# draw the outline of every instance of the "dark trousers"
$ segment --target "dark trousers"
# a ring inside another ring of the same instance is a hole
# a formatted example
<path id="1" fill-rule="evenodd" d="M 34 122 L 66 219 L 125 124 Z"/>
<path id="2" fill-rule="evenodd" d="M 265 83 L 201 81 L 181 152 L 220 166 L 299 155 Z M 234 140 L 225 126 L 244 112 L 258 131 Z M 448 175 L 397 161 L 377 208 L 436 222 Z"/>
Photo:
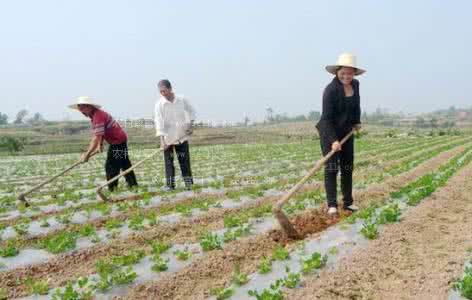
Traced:
<path id="1" fill-rule="evenodd" d="M 352 180 L 354 157 L 354 137 L 352 137 L 342 145 L 342 150 L 336 153 L 326 162 L 325 166 L 324 177 L 325 175 L 324 181 L 328 205 L 330 207 L 337 207 L 337 175 L 340 168 L 341 174 L 341 188 L 343 196 L 343 203 L 344 207 L 350 206 L 353 202 L 352 191 Z M 329 153 L 331 149 L 331 144 L 321 141 L 321 147 L 323 155 L 325 155 Z"/>
<path id="2" fill-rule="evenodd" d="M 165 167 L 166 179 L 166 184 L 168 187 L 175 188 L 175 178 L 174 155 L 176 154 L 178 159 L 181 171 L 182 176 L 187 187 L 193 184 L 193 180 L 192 175 L 190 161 L 189 145 L 187 141 L 183 142 L 184 143 L 169 146 L 164 152 Z M 175 154 L 173 153 L 175 148 Z"/>
<path id="3" fill-rule="evenodd" d="M 107 157 L 105 165 L 106 176 L 107 180 L 109 180 L 119 174 L 120 174 L 120 170 L 124 171 L 131 167 L 132 165 L 129 159 L 128 152 L 127 143 L 113 145 L 109 145 L 107 153 Z M 131 172 L 124 176 L 129 187 L 137 186 L 137 182 L 136 177 L 134 171 Z M 118 179 L 108 185 L 109 190 L 112 191 L 118 186 Z"/>

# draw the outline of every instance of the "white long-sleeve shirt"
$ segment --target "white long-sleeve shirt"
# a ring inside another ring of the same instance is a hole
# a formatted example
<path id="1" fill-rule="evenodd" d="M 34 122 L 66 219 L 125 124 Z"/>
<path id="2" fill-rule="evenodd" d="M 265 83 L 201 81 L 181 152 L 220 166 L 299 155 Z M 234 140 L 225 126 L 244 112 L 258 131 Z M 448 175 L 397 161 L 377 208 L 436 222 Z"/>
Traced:
<path id="1" fill-rule="evenodd" d="M 186 127 L 191 121 L 195 120 L 195 110 L 184 96 L 179 95 L 175 95 L 172 102 L 161 96 L 156 102 L 155 107 L 155 122 L 156 136 L 164 136 L 164 140 L 166 144 L 174 144 L 183 142 L 187 140 L 187 138 L 180 138 L 185 135 Z"/>

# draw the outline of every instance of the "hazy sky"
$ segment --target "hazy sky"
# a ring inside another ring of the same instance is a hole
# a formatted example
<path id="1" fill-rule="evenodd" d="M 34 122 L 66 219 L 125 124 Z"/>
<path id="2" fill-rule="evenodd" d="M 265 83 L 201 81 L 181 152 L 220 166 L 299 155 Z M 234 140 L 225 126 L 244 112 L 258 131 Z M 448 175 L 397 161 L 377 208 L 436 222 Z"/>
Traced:
<path id="1" fill-rule="evenodd" d="M 262 119 L 269 105 L 276 113 L 305 114 L 312 110 L 320 110 L 322 90 L 332 77 L 324 70 L 324 65 L 334 63 L 339 53 L 346 51 L 356 53 L 360 65 L 368 71 L 360 77 L 362 108 L 370 112 L 380 106 L 394 111 L 415 112 L 446 108 L 450 106 L 467 107 L 471 105 L 472 35 L 472 1 L 267 1 L 258 0 L 140 1 L 96 1 L 2 0 L 0 10 L 0 48 L 1 112 L 8 114 L 11 122 L 18 110 L 25 108 L 32 112 L 39 112 L 49 119 L 83 119 L 81 115 L 66 108 L 77 96 L 88 95 L 96 98 L 117 118 L 151 117 L 157 94 L 155 83 L 162 78 L 168 78 L 173 82 L 176 92 L 187 96 L 196 108 L 199 120 L 238 121 L 247 115 L 252 119 Z"/>

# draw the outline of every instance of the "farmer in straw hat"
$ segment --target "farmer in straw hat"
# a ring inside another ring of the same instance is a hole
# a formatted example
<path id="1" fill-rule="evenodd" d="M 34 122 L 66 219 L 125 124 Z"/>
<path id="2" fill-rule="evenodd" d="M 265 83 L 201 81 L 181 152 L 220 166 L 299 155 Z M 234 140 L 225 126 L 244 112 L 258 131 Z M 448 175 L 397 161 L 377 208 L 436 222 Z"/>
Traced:
<path id="1" fill-rule="evenodd" d="M 348 53 L 344 53 L 339 56 L 336 64 L 332 65 L 326 66 L 326 70 L 335 76 L 325 89 L 323 94 L 322 113 L 320 120 L 316 126 L 320 135 L 320 142 L 323 155 L 327 154 L 332 150 L 338 151 L 326 162 L 325 169 L 325 188 L 327 197 L 328 211 L 329 216 L 337 214 L 337 174 L 339 169 L 341 169 L 341 188 L 343 196 L 343 209 L 351 211 L 355 211 L 359 209 L 353 204 L 352 189 L 352 179 L 354 155 L 354 136 L 351 136 L 341 147 L 340 140 L 350 132 L 353 128 L 358 131 L 361 127 L 360 115 L 361 117 L 359 86 L 359 81 L 353 77 L 362 74 L 366 71 L 359 68 L 356 64 L 356 59 L 354 55 Z"/>
<path id="2" fill-rule="evenodd" d="M 119 174 L 121 170 L 125 170 L 131 167 L 131 163 L 128 156 L 127 135 L 118 123 L 113 119 L 111 115 L 101 109 L 101 106 L 97 104 L 89 97 L 82 96 L 78 98 L 76 103 L 69 106 L 71 108 L 79 111 L 87 117 L 91 119 L 92 128 L 94 135 L 90 142 L 88 149 L 81 157 L 82 162 L 87 162 L 91 155 L 98 150 L 101 152 L 103 148 L 103 143 L 104 139 L 109 144 L 105 166 L 106 175 L 107 181 Z M 137 186 L 137 180 L 133 171 L 124 176 L 129 187 Z M 118 186 L 117 180 L 109 184 L 108 188 L 111 192 Z"/>

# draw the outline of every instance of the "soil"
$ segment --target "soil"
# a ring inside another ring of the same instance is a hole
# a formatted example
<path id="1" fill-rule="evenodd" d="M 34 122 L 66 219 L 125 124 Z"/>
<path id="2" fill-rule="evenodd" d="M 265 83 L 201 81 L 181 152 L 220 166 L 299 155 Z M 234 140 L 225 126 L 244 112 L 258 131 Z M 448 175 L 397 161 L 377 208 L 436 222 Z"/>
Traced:
<path id="1" fill-rule="evenodd" d="M 291 220 L 290 220 L 295 229 L 300 235 L 303 238 L 322 231 L 338 222 L 343 218 L 350 215 L 352 213 L 345 211 L 340 211 L 340 214 L 330 217 L 326 212 L 327 208 L 324 206 L 318 209 L 311 209 L 306 211 L 302 214 L 296 216 Z M 285 245 L 294 242 L 293 240 L 289 239 L 286 235 L 281 229 L 275 230 L 270 230 L 269 235 L 272 239 L 280 244 Z"/>
<path id="2" fill-rule="evenodd" d="M 470 219 L 472 212 L 472 180 L 472 164 L 460 171 L 449 180 L 448 184 L 407 212 L 403 220 L 399 223 L 387 225 L 377 240 L 371 241 L 366 249 L 359 248 L 350 256 L 341 261 L 334 271 L 325 270 L 317 276 L 306 280 L 302 289 L 289 291 L 288 299 L 447 299 L 448 292 L 451 288 L 451 282 L 462 275 L 464 262 L 472 246 L 472 223 Z"/>
<path id="3" fill-rule="evenodd" d="M 183 241 L 195 240 L 202 230 L 206 228 L 222 228 L 224 215 L 269 203 L 273 203 L 279 199 L 275 196 L 262 198 L 254 202 L 235 209 L 215 210 L 191 220 L 187 220 L 171 225 L 164 224 L 156 228 L 133 234 L 126 239 L 117 241 L 106 245 L 98 245 L 88 249 L 80 250 L 67 254 L 61 255 L 45 263 L 0 273 L 0 287 L 8 289 L 10 298 L 28 295 L 28 287 L 22 283 L 26 278 L 39 279 L 49 278 L 51 288 L 65 285 L 67 281 L 94 273 L 94 266 L 96 261 L 112 255 L 120 255 L 132 249 L 147 249 L 146 241 L 153 240 L 164 240 L 172 243 Z M 240 261 L 242 270 L 248 272 L 254 272 L 259 258 L 270 253 L 277 243 L 272 239 L 280 233 L 272 233 L 255 236 L 228 244 L 223 251 L 212 251 L 208 257 L 200 258 L 183 270 L 156 282 L 152 282 L 136 287 L 130 291 L 130 299 L 146 299 L 156 297 L 152 299 L 171 299 L 161 295 L 170 295 L 175 299 L 181 298 L 200 299 L 196 294 L 204 298 L 208 296 L 209 288 L 223 286 L 230 281 L 234 261 Z M 367 205 L 372 201 L 389 195 L 390 191 L 422 175 L 435 169 L 455 155 L 463 151 L 463 147 L 457 147 L 452 150 L 444 152 L 406 173 L 354 193 L 355 200 L 360 206 Z M 307 235 L 319 232 L 334 224 L 337 220 L 324 220 L 324 207 L 304 214 L 295 219 L 296 226 Z M 305 191 L 320 187 L 320 183 L 304 186 Z M 281 236 L 278 241 L 283 244 L 291 244 Z M 142 293 L 143 290 L 148 290 L 149 294 Z"/>
<path id="4" fill-rule="evenodd" d="M 195 300 L 208 298 L 210 289 L 228 286 L 231 280 L 235 257 L 239 258 L 238 264 L 243 272 L 252 273 L 257 271 L 258 258 L 269 256 L 273 248 L 278 244 L 282 243 L 287 247 L 294 246 L 296 241 L 287 239 L 280 230 L 233 242 L 235 246 L 226 248 L 220 251 L 213 251 L 210 257 L 204 257 L 194 262 L 183 270 L 165 277 L 155 282 L 149 282 L 131 289 L 126 299 L 190 299 Z M 401 186 L 416 178 L 436 169 L 455 155 L 463 151 L 463 146 L 453 150 L 442 153 L 438 156 L 401 176 L 395 177 L 381 184 L 376 185 L 357 194 L 363 199 L 362 205 L 367 205 L 374 201 L 378 201 L 380 197 L 388 196 L 397 186 Z M 327 220 L 325 213 L 327 208 L 323 207 L 318 209 L 308 211 L 295 218 L 295 226 L 308 235 L 315 236 L 337 222 L 337 220 Z M 250 257 L 245 251 L 252 244 Z M 304 228 L 310 221 L 314 223 Z M 307 299 L 302 297 L 294 299 Z"/>

